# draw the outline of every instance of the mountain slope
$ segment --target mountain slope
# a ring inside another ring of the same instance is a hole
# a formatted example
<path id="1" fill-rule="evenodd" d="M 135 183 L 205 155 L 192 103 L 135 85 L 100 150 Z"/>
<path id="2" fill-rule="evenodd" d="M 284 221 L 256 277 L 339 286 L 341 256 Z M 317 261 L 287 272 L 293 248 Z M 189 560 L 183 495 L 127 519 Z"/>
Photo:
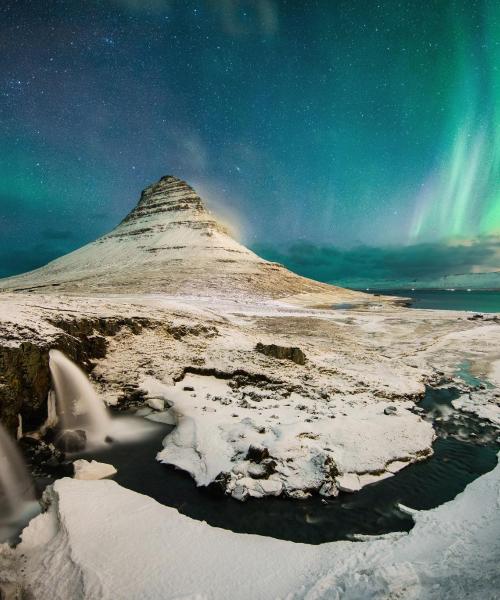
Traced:
<path id="1" fill-rule="evenodd" d="M 0 290 L 21 291 L 31 290 L 73 293 L 150 293 L 159 292 L 173 294 L 218 295 L 233 297 L 249 296 L 275 298 L 313 294 L 318 303 L 369 299 L 366 295 L 306 279 L 291 272 L 280 265 L 264 260 L 234 240 L 206 209 L 197 193 L 185 182 L 173 176 L 166 176 L 144 190 L 138 204 L 115 229 L 95 241 L 36 270 L 0 281 Z"/>

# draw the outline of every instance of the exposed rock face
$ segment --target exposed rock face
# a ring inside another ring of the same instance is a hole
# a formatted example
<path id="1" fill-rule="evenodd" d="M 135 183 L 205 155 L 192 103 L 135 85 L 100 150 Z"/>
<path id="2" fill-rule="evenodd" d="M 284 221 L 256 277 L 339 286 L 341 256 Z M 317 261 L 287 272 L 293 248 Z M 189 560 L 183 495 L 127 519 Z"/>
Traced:
<path id="1" fill-rule="evenodd" d="M 21 414 L 24 429 L 29 430 L 38 426 L 42 423 L 46 414 L 46 405 L 48 392 L 50 388 L 50 376 L 48 362 L 48 349 L 29 342 L 25 342 L 16 347 L 0 347 L 0 419 L 13 434 L 16 430 L 18 425 L 18 414 Z"/>
<path id="2" fill-rule="evenodd" d="M 18 344 L 15 340 L 2 339 L 0 347 L 0 420 L 14 435 L 18 426 L 18 415 L 20 415 L 24 432 L 33 431 L 42 425 L 47 416 L 47 397 L 52 385 L 49 367 L 49 349 L 54 348 L 59 349 L 89 373 L 93 367 L 92 359 L 101 359 L 105 357 L 108 342 L 107 338 L 112 337 L 126 327 L 134 335 L 139 334 L 144 327 L 151 326 L 154 321 L 142 318 L 90 318 L 86 317 L 58 316 L 48 320 L 54 330 L 50 338 L 40 340 L 32 334 L 33 341 L 24 341 Z"/>
<path id="3" fill-rule="evenodd" d="M 95 241 L 32 272 L 0 281 L 0 290 L 84 293 L 101 292 L 126 293 L 157 292 L 232 297 L 245 296 L 275 298 L 314 293 L 317 297 L 326 294 L 319 302 L 365 301 L 369 296 L 320 283 L 295 275 L 281 266 L 264 260 L 234 240 L 206 209 L 201 199 L 187 183 L 173 176 L 167 176 L 144 190 L 138 204 L 113 231 Z"/>
<path id="4" fill-rule="evenodd" d="M 273 357 L 279 359 L 286 359 L 291 360 L 297 364 L 304 365 L 306 360 L 306 357 L 303 351 L 297 347 L 288 347 L 280 346 L 275 344 L 265 345 L 259 342 L 256 346 L 256 350 L 264 355 Z"/>
<path id="5" fill-rule="evenodd" d="M 124 237 L 138 235 L 160 233 L 170 230 L 175 230 L 181 227 L 187 227 L 199 230 L 204 236 L 209 237 L 216 232 L 227 235 L 228 233 L 210 214 L 204 207 L 201 199 L 187 183 L 171 176 L 165 176 L 159 182 L 148 187 L 143 191 L 139 203 L 125 218 L 117 228 L 105 237 Z M 168 217 L 168 213 L 172 213 L 173 219 Z"/>

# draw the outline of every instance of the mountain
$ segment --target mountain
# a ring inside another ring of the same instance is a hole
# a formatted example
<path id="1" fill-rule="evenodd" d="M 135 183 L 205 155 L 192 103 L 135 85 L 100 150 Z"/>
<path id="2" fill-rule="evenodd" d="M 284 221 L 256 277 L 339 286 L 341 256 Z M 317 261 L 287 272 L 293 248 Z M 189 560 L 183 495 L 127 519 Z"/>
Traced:
<path id="1" fill-rule="evenodd" d="M 264 260 L 233 239 L 228 232 L 209 212 L 196 192 L 185 182 L 173 176 L 166 176 L 144 190 L 137 205 L 114 230 L 93 242 L 34 271 L 0 280 L 0 290 L 77 293 L 157 293 L 217 296 L 236 298 L 251 297 L 276 298 L 298 296 L 310 304 L 324 304 L 349 301 L 364 302 L 371 296 L 321 283 L 296 275 L 278 264 Z"/>

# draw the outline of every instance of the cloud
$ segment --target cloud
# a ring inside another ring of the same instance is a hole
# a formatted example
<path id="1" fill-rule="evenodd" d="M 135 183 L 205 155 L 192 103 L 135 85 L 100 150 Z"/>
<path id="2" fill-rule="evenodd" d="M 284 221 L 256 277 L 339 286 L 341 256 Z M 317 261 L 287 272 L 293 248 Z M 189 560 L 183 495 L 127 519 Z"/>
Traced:
<path id="1" fill-rule="evenodd" d="M 449 275 L 477 272 L 482 270 L 490 271 L 496 268 L 500 271 L 500 237 L 489 237 L 471 241 L 440 243 L 426 243 L 404 246 L 378 247 L 360 246 L 348 249 L 309 243 L 298 243 L 282 248 L 262 245 L 254 246 L 254 250 L 265 258 L 281 263 L 299 274 L 322 281 L 333 283 L 358 279 L 377 282 L 400 280 L 430 280 Z"/>

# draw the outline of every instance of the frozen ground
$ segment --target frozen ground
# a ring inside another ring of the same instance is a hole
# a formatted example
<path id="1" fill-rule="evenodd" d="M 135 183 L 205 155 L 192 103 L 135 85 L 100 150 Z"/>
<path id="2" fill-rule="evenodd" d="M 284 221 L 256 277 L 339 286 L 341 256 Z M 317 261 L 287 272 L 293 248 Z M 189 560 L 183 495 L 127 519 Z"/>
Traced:
<path id="1" fill-rule="evenodd" d="M 323 599 L 486 600 L 496 600 L 500 586 L 500 465 L 495 470 L 475 481 L 453 501 L 436 509 L 415 514 L 416 525 L 409 534 L 393 534 L 384 538 L 357 542 L 340 542 L 310 546 L 221 530 L 190 519 L 146 497 L 124 489 L 111 481 L 93 481 L 59 480 L 47 495 L 48 511 L 33 520 L 23 534 L 23 541 L 14 552 L 4 547 L 0 557 L 1 575 L 13 591 L 21 589 L 34 600 L 51 598 L 55 600 L 82 599 L 95 600 L 242 599 Z"/>
<path id="2" fill-rule="evenodd" d="M 8 346 L 17 347 L 25 340 L 56 345 L 62 330 L 77 330 L 80 322 L 96 337 L 102 320 L 125 319 L 128 324 L 105 338 L 106 357 L 94 360 L 93 379 L 108 404 L 116 404 L 133 389 L 142 394 L 144 404 L 156 411 L 148 417 L 178 425 L 166 439 L 158 459 L 188 471 L 200 486 L 217 480 L 235 497 L 287 494 L 299 498 L 314 491 L 333 496 L 339 489 L 354 490 L 429 455 L 434 435 L 431 425 L 414 412 L 415 403 L 424 392 L 425 384 L 446 381 L 464 390 L 456 406 L 498 423 L 499 399 L 496 379 L 500 354 L 500 322 L 469 319 L 467 313 L 424 311 L 379 305 L 353 310 L 312 309 L 302 305 L 303 299 L 256 301 L 187 296 L 141 295 L 86 297 L 27 294 L 1 294 L 0 299 L 0 328 Z M 306 358 L 304 365 L 256 352 L 257 343 L 301 348 Z M 472 377 L 485 383 L 484 390 L 470 385 L 460 375 L 460 366 L 465 360 Z M 132 330 L 135 320 L 145 324 L 138 330 Z"/>
<path id="3" fill-rule="evenodd" d="M 159 449 L 159 459 L 187 470 L 201 486 L 216 480 L 235 497 L 287 494 L 297 499 L 316 491 L 329 496 L 341 489 L 352 491 L 430 454 L 434 432 L 415 407 L 428 385 L 451 385 L 460 388 L 459 409 L 476 412 L 498 424 L 500 344 L 500 319 L 447 311 L 406 310 L 384 297 L 374 297 L 305 279 L 262 259 L 236 242 L 204 208 L 201 200 L 190 186 L 174 177 L 165 177 L 145 190 L 138 205 L 111 233 L 37 271 L 0 281 L 0 415 L 21 436 L 36 419 L 42 425 L 50 387 L 47 352 L 53 347 L 70 353 L 90 371 L 92 381 L 107 404 L 138 409 L 144 417 L 178 425 Z M 499 588 L 499 468 L 476 481 L 456 501 L 418 516 L 411 533 L 357 543 L 341 542 L 312 547 L 215 529 L 108 481 L 59 480 L 47 495 L 48 511 L 32 521 L 16 551 L 4 546 L 0 553 L 0 579 L 5 597 L 41 600 L 170 599 L 360 599 L 494 598 Z M 352 310 L 331 310 L 345 304 L 356 307 Z"/>

